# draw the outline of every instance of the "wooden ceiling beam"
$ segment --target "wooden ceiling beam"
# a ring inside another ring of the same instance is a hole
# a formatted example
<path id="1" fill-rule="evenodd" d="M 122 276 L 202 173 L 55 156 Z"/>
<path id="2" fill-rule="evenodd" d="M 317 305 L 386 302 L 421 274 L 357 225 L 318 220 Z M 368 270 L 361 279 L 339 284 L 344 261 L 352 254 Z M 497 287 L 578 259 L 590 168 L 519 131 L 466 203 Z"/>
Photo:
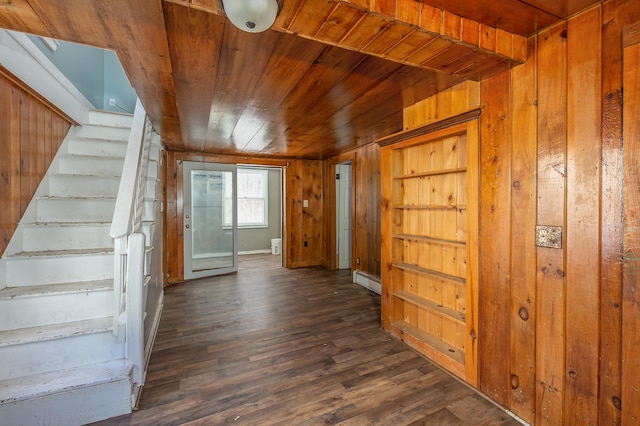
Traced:
<path id="1" fill-rule="evenodd" d="M 464 78 L 480 79 L 485 78 L 526 61 L 526 37 L 454 14 L 415 0 L 286 0 L 272 29 L 277 31 L 295 34 L 302 37 L 431 71 L 442 72 Z M 218 0 L 166 0 L 221 15 L 225 14 Z M 469 67 L 477 63 L 492 64 L 497 66 L 484 66 L 480 72 L 469 72 Z M 460 57 L 466 57 L 467 63 L 461 63 Z"/>

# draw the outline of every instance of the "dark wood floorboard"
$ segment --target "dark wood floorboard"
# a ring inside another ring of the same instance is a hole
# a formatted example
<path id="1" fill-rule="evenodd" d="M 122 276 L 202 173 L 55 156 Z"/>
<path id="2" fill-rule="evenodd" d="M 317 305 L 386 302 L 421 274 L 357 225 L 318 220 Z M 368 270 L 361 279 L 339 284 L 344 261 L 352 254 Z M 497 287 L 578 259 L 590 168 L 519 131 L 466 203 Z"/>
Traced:
<path id="1" fill-rule="evenodd" d="M 131 414 L 97 423 L 102 426 L 133 425 L 518 425 L 516 421 L 468 387 L 413 351 L 380 330 L 380 297 L 351 282 L 349 271 L 330 271 L 320 268 L 289 270 L 280 267 L 280 257 L 271 255 L 240 256 L 239 273 L 167 287 L 165 294 L 165 305 L 138 410 Z"/>

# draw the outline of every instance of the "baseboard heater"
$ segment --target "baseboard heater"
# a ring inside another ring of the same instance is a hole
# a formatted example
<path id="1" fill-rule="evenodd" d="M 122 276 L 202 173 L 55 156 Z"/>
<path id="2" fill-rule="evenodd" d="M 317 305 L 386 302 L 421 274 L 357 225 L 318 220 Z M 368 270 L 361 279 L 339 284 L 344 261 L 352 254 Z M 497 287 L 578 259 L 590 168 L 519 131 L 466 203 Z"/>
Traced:
<path id="1" fill-rule="evenodd" d="M 353 270 L 353 282 L 362 286 L 379 295 L 381 295 L 381 284 L 379 279 L 373 277 L 363 272 L 358 270 Z"/>

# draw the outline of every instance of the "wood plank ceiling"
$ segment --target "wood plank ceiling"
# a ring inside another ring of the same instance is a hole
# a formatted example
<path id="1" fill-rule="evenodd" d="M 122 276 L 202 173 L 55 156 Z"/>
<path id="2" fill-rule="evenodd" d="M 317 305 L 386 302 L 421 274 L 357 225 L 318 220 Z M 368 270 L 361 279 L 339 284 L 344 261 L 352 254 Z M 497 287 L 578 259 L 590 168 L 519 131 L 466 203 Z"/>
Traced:
<path id="1" fill-rule="evenodd" d="M 364 144 L 402 129 L 402 108 L 466 79 L 479 80 L 526 61 L 526 36 L 601 1 L 597 0 L 446 0 L 285 0 L 279 16 L 272 29 L 256 35 L 237 30 L 226 18 L 218 0 L 103 0 L 99 2 L 65 0 L 63 4 L 55 0 L 0 0 L 0 27 L 115 50 L 141 100 L 169 149 L 201 153 L 323 158 Z"/>

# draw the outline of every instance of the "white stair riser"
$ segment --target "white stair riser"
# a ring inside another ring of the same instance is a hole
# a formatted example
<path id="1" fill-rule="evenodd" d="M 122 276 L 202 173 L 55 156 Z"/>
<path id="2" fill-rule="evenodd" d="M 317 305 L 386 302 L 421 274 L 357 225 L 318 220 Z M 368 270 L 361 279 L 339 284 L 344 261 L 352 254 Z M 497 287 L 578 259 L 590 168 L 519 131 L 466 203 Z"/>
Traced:
<path id="1" fill-rule="evenodd" d="M 27 343 L 19 345 L 0 347 L 0 358 L 12 361 L 0 365 L 0 380 L 8 379 L 87 365 L 124 358 L 124 345 L 117 343 L 117 339 L 109 329 L 98 333 L 78 335 L 58 339 Z"/>
<path id="2" fill-rule="evenodd" d="M 90 386 L 41 398 L 36 398 L 5 405 L 0 405 L 0 416 L 7 425 L 18 426 L 49 425 L 63 425 L 74 426 L 86 424 L 126 414 L 131 412 L 131 383 L 127 380 L 123 380 Z"/>
<path id="3" fill-rule="evenodd" d="M 41 198 L 37 200 L 37 222 L 111 222 L 113 218 L 113 214 L 115 206 L 115 199 L 83 199 L 79 198 L 75 199 L 55 198 Z"/>
<path id="4" fill-rule="evenodd" d="M 67 140 L 67 153 L 75 155 L 95 156 L 114 157 L 124 158 L 128 143 L 119 141 L 109 141 L 97 139 L 81 139 L 75 138 Z"/>
<path id="5" fill-rule="evenodd" d="M 154 223 L 147 222 L 143 222 L 141 225 L 141 230 L 144 235 L 145 233 L 145 242 L 146 246 L 150 246 L 153 240 L 154 234 L 154 230 L 155 228 Z"/>
<path id="6" fill-rule="evenodd" d="M 122 158 L 104 157 L 78 156 L 63 156 L 59 158 L 58 167 L 59 174 L 87 175 L 96 176 L 121 176 L 124 162 Z"/>
<path id="7" fill-rule="evenodd" d="M 149 222 L 154 221 L 154 214 L 155 210 L 156 200 L 150 199 L 145 199 L 144 202 L 143 210 L 142 221 L 147 221 Z"/>
<path id="8" fill-rule="evenodd" d="M 6 284 L 11 287 L 35 285 L 53 284 L 69 282 L 94 281 L 113 278 L 113 253 L 103 253 L 73 256 L 53 256 L 9 257 L 6 262 Z"/>
<path id="9" fill-rule="evenodd" d="M 113 307 L 113 289 L 105 289 L 104 290 L 64 294 L 34 296 L 28 297 L 19 297 L 12 299 L 0 299 L 0 331 L 31 327 L 90 319 L 103 318 L 112 315 Z"/>
<path id="10" fill-rule="evenodd" d="M 76 128 L 75 136 L 81 138 L 90 138 L 119 141 L 129 141 L 130 129 L 124 128 L 104 126 L 86 124 Z"/>
<path id="11" fill-rule="evenodd" d="M 149 159 L 158 163 L 160 158 L 160 148 L 157 146 L 151 145 L 149 153 Z"/>
<path id="12" fill-rule="evenodd" d="M 100 126 L 105 126 L 130 128 L 132 124 L 132 115 L 128 114 L 121 114 L 107 113 L 99 111 L 89 111 L 89 124 Z"/>
<path id="13" fill-rule="evenodd" d="M 157 179 L 147 179 L 146 182 L 145 192 L 145 196 L 149 198 L 155 198 L 156 191 L 156 187 L 157 187 L 159 183 Z"/>
<path id="14" fill-rule="evenodd" d="M 120 181 L 120 177 L 96 176 L 62 175 L 49 175 L 49 195 L 53 197 L 101 197 L 116 198 Z"/>
<path id="15" fill-rule="evenodd" d="M 19 426 L 48 425 L 59 425 L 76 426 L 95 422 L 129 413 L 131 412 L 131 383 L 126 378 L 118 381 L 95 385 L 60 393 L 45 397 L 31 399 L 10 404 L 0 405 L 0 417 L 6 425 Z"/>
<path id="16" fill-rule="evenodd" d="M 148 168 L 147 177 L 149 179 L 157 179 L 158 177 L 158 165 L 157 161 L 153 160 L 150 160 L 148 164 Z"/>
<path id="17" fill-rule="evenodd" d="M 42 225 L 26 225 L 22 227 L 23 237 L 23 251 L 37 251 L 54 250 L 77 249 L 88 249 L 106 247 L 113 247 L 113 239 L 109 236 L 110 228 L 110 224 L 85 225 L 81 224 L 75 225 L 58 225 L 54 224 Z"/>

